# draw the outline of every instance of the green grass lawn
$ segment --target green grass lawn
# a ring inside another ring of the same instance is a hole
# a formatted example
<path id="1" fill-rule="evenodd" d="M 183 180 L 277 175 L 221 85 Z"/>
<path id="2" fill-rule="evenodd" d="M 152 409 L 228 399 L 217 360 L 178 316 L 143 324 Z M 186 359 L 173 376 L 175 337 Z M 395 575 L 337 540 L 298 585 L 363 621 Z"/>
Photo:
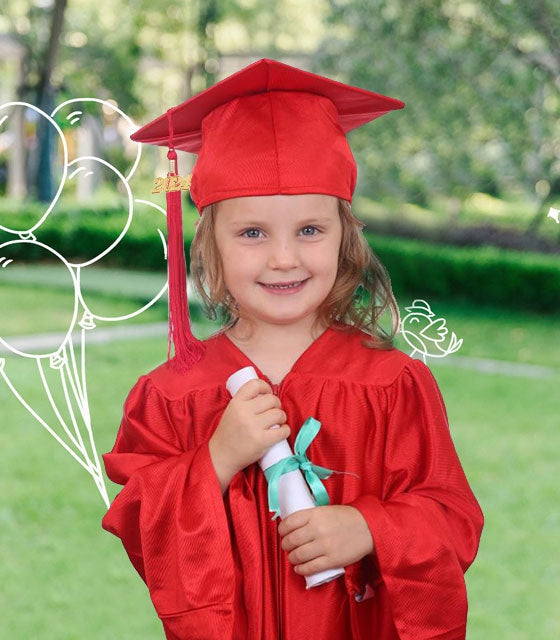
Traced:
<path id="1" fill-rule="evenodd" d="M 0 290 L 0 308 L 4 310 L 0 318 L 0 333 L 2 337 L 35 333 L 66 332 L 72 320 L 76 297 L 74 285 L 67 269 L 56 265 L 37 265 L 13 266 L 1 273 Z M 166 282 L 166 274 L 134 272 L 112 269 L 90 268 L 82 272 L 80 289 L 85 303 L 92 314 L 100 317 L 115 318 L 134 314 L 156 297 Z M 140 314 L 126 320 L 127 323 L 167 321 L 167 291 L 152 306 Z M 102 327 L 115 324 L 108 320 L 95 321 Z M 82 307 L 80 305 L 77 321 L 81 318 Z"/>
<path id="2" fill-rule="evenodd" d="M 485 514 L 486 521 L 478 557 L 466 575 L 469 597 L 468 640 L 499 638 L 536 640 L 560 637 L 560 615 L 556 604 L 560 581 L 557 542 L 560 538 L 559 493 L 557 487 L 557 460 L 560 447 L 558 391 L 560 376 L 540 379 L 484 373 L 428 361 L 444 395 L 454 441 L 467 476 Z M 99 523 L 106 509 L 90 477 L 22 407 L 3 384 L 0 388 L 2 411 L 0 483 L 0 564 L 2 571 L 0 630 L 0 638 L 55 640 L 151 640 L 164 637 L 144 584 L 134 571 L 118 539 L 103 531 Z M 546 365 L 560 369 L 560 327 L 554 318 L 431 301 L 433 312 L 447 319 L 447 327 L 465 341 L 459 354 Z M 120 420 L 124 398 L 139 376 L 166 359 L 166 336 L 87 347 L 88 396 L 99 453 L 111 449 Z M 48 411 L 34 361 L 7 355 L 6 372 L 31 405 Z M 46 325 L 53 318 L 45 312 L 29 320 L 33 302 L 42 291 L 46 309 L 56 309 L 45 287 L 27 286 L 17 291 L 30 305 L 11 317 L 10 324 L 18 335 Z M 132 301 L 91 291 L 91 299 L 116 313 Z M 153 311 L 158 317 L 138 316 L 137 322 L 166 319 L 166 305 L 162 301 Z M 200 338 L 212 332 L 213 328 L 196 325 L 194 330 Z M 397 346 L 407 352 L 411 349 L 398 337 Z M 0 296 L 14 291 L 12 284 L 0 290 Z M 412 300 L 398 300 L 402 312 Z M 109 484 L 111 498 L 120 488 Z"/>

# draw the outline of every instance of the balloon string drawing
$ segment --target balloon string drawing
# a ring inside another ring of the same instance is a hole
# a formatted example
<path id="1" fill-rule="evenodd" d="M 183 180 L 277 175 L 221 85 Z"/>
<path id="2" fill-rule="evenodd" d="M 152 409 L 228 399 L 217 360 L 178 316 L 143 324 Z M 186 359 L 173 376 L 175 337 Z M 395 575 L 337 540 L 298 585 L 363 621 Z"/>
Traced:
<path id="1" fill-rule="evenodd" d="M 93 98 L 77 98 L 62 103 L 50 115 L 33 105 L 25 102 L 10 102 L 0 105 L 0 135 L 11 133 L 32 115 L 35 120 L 43 119 L 57 140 L 60 156 L 61 180 L 53 200 L 35 222 L 24 228 L 14 228 L 6 224 L 0 224 L 0 230 L 15 238 L 0 244 L 0 276 L 15 273 L 24 266 L 25 256 L 33 256 L 34 268 L 40 270 L 42 262 L 55 263 L 63 274 L 65 292 L 73 297 L 73 307 L 69 324 L 54 347 L 43 348 L 42 352 L 36 354 L 36 349 L 27 349 L 0 329 L 0 345 L 19 358 L 34 359 L 47 402 L 55 417 L 55 422 L 47 420 L 25 400 L 8 372 L 8 361 L 0 357 L 0 374 L 9 389 L 19 402 L 64 449 L 91 475 L 102 498 L 108 508 L 110 502 L 95 441 L 88 399 L 86 376 L 86 337 L 96 326 L 95 321 L 117 322 L 129 319 L 140 314 L 157 302 L 167 289 L 167 281 L 151 300 L 132 312 L 114 317 L 94 313 L 81 286 L 83 270 L 96 263 L 118 246 L 130 227 L 135 209 L 146 208 L 164 215 L 163 222 L 165 226 L 165 210 L 152 202 L 133 198 L 129 182 L 137 167 L 141 156 L 141 145 L 139 144 L 133 165 L 125 175 L 107 161 L 94 155 L 86 155 L 69 160 L 68 142 L 63 131 L 55 119 L 55 115 L 72 104 L 92 105 L 97 102 L 105 112 L 111 112 L 125 123 L 127 135 L 137 128 L 130 118 L 112 102 Z M 126 221 L 114 241 L 95 256 L 83 261 L 70 260 L 35 236 L 69 185 L 76 189 L 78 180 L 86 178 L 95 179 L 100 171 L 109 176 L 108 182 L 125 198 Z M 72 125 L 79 124 L 82 111 L 74 110 L 65 119 Z M 164 233 L 158 227 L 163 246 L 163 260 L 167 260 L 167 248 Z M 54 390 L 47 372 L 59 379 Z M 79 331 L 77 343 L 72 336 Z M 80 353 L 79 363 L 75 355 L 78 349 Z"/>

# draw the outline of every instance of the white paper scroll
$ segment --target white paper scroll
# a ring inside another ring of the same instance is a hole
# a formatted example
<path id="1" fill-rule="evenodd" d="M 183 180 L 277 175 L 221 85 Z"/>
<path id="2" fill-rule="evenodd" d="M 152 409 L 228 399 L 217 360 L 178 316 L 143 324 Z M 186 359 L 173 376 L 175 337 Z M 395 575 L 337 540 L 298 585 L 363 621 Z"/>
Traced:
<path id="1" fill-rule="evenodd" d="M 281 475 L 278 486 L 278 494 L 280 515 L 282 519 L 299 510 L 312 508 L 316 506 L 311 492 L 300 469 Z M 282 459 L 292 456 L 293 452 L 286 439 L 269 448 L 259 461 L 259 465 L 263 471 Z M 232 397 L 244 383 L 258 377 L 254 367 L 250 366 L 241 369 L 230 376 L 225 384 Z M 344 568 L 336 568 L 322 571 L 306 577 L 306 589 L 326 583 L 344 574 Z M 279 428 L 279 425 L 273 425 L 271 429 Z"/>

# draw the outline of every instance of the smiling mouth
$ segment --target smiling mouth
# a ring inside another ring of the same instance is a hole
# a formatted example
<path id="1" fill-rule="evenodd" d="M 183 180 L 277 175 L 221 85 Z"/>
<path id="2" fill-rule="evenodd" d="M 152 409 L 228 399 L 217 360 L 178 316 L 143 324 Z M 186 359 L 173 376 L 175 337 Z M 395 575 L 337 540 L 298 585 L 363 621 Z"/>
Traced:
<path id="1" fill-rule="evenodd" d="M 293 281 L 289 283 L 273 283 L 269 284 L 265 283 L 258 283 L 263 286 L 274 289 L 287 289 L 296 288 L 305 282 L 308 279 L 300 281 Z"/>

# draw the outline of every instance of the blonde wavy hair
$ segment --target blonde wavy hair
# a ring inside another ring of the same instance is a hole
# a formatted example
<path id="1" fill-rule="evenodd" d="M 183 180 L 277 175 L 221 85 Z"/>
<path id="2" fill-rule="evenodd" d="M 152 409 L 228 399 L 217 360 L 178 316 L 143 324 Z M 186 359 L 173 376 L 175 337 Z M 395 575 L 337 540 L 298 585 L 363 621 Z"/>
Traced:
<path id="1" fill-rule="evenodd" d="M 393 348 L 393 340 L 399 329 L 400 315 L 398 306 L 392 291 L 389 274 L 383 264 L 369 245 L 362 231 L 365 225 L 353 215 L 350 203 L 338 197 L 338 210 L 342 226 L 342 235 L 339 253 L 337 275 L 332 288 L 317 310 L 317 318 L 313 327 L 337 324 L 337 329 L 344 331 L 360 330 L 368 335 L 371 341 L 362 341 L 363 346 L 385 350 Z M 197 222 L 195 235 L 190 248 L 190 271 L 192 280 L 203 301 L 206 316 L 213 321 L 219 318 L 222 324 L 221 333 L 235 326 L 240 317 L 238 305 L 226 287 L 223 276 L 223 267 L 215 239 L 215 217 L 217 213 L 217 204 L 211 204 L 203 209 L 201 217 Z M 391 333 L 387 334 L 380 324 L 380 319 L 387 308 L 391 313 Z"/>

